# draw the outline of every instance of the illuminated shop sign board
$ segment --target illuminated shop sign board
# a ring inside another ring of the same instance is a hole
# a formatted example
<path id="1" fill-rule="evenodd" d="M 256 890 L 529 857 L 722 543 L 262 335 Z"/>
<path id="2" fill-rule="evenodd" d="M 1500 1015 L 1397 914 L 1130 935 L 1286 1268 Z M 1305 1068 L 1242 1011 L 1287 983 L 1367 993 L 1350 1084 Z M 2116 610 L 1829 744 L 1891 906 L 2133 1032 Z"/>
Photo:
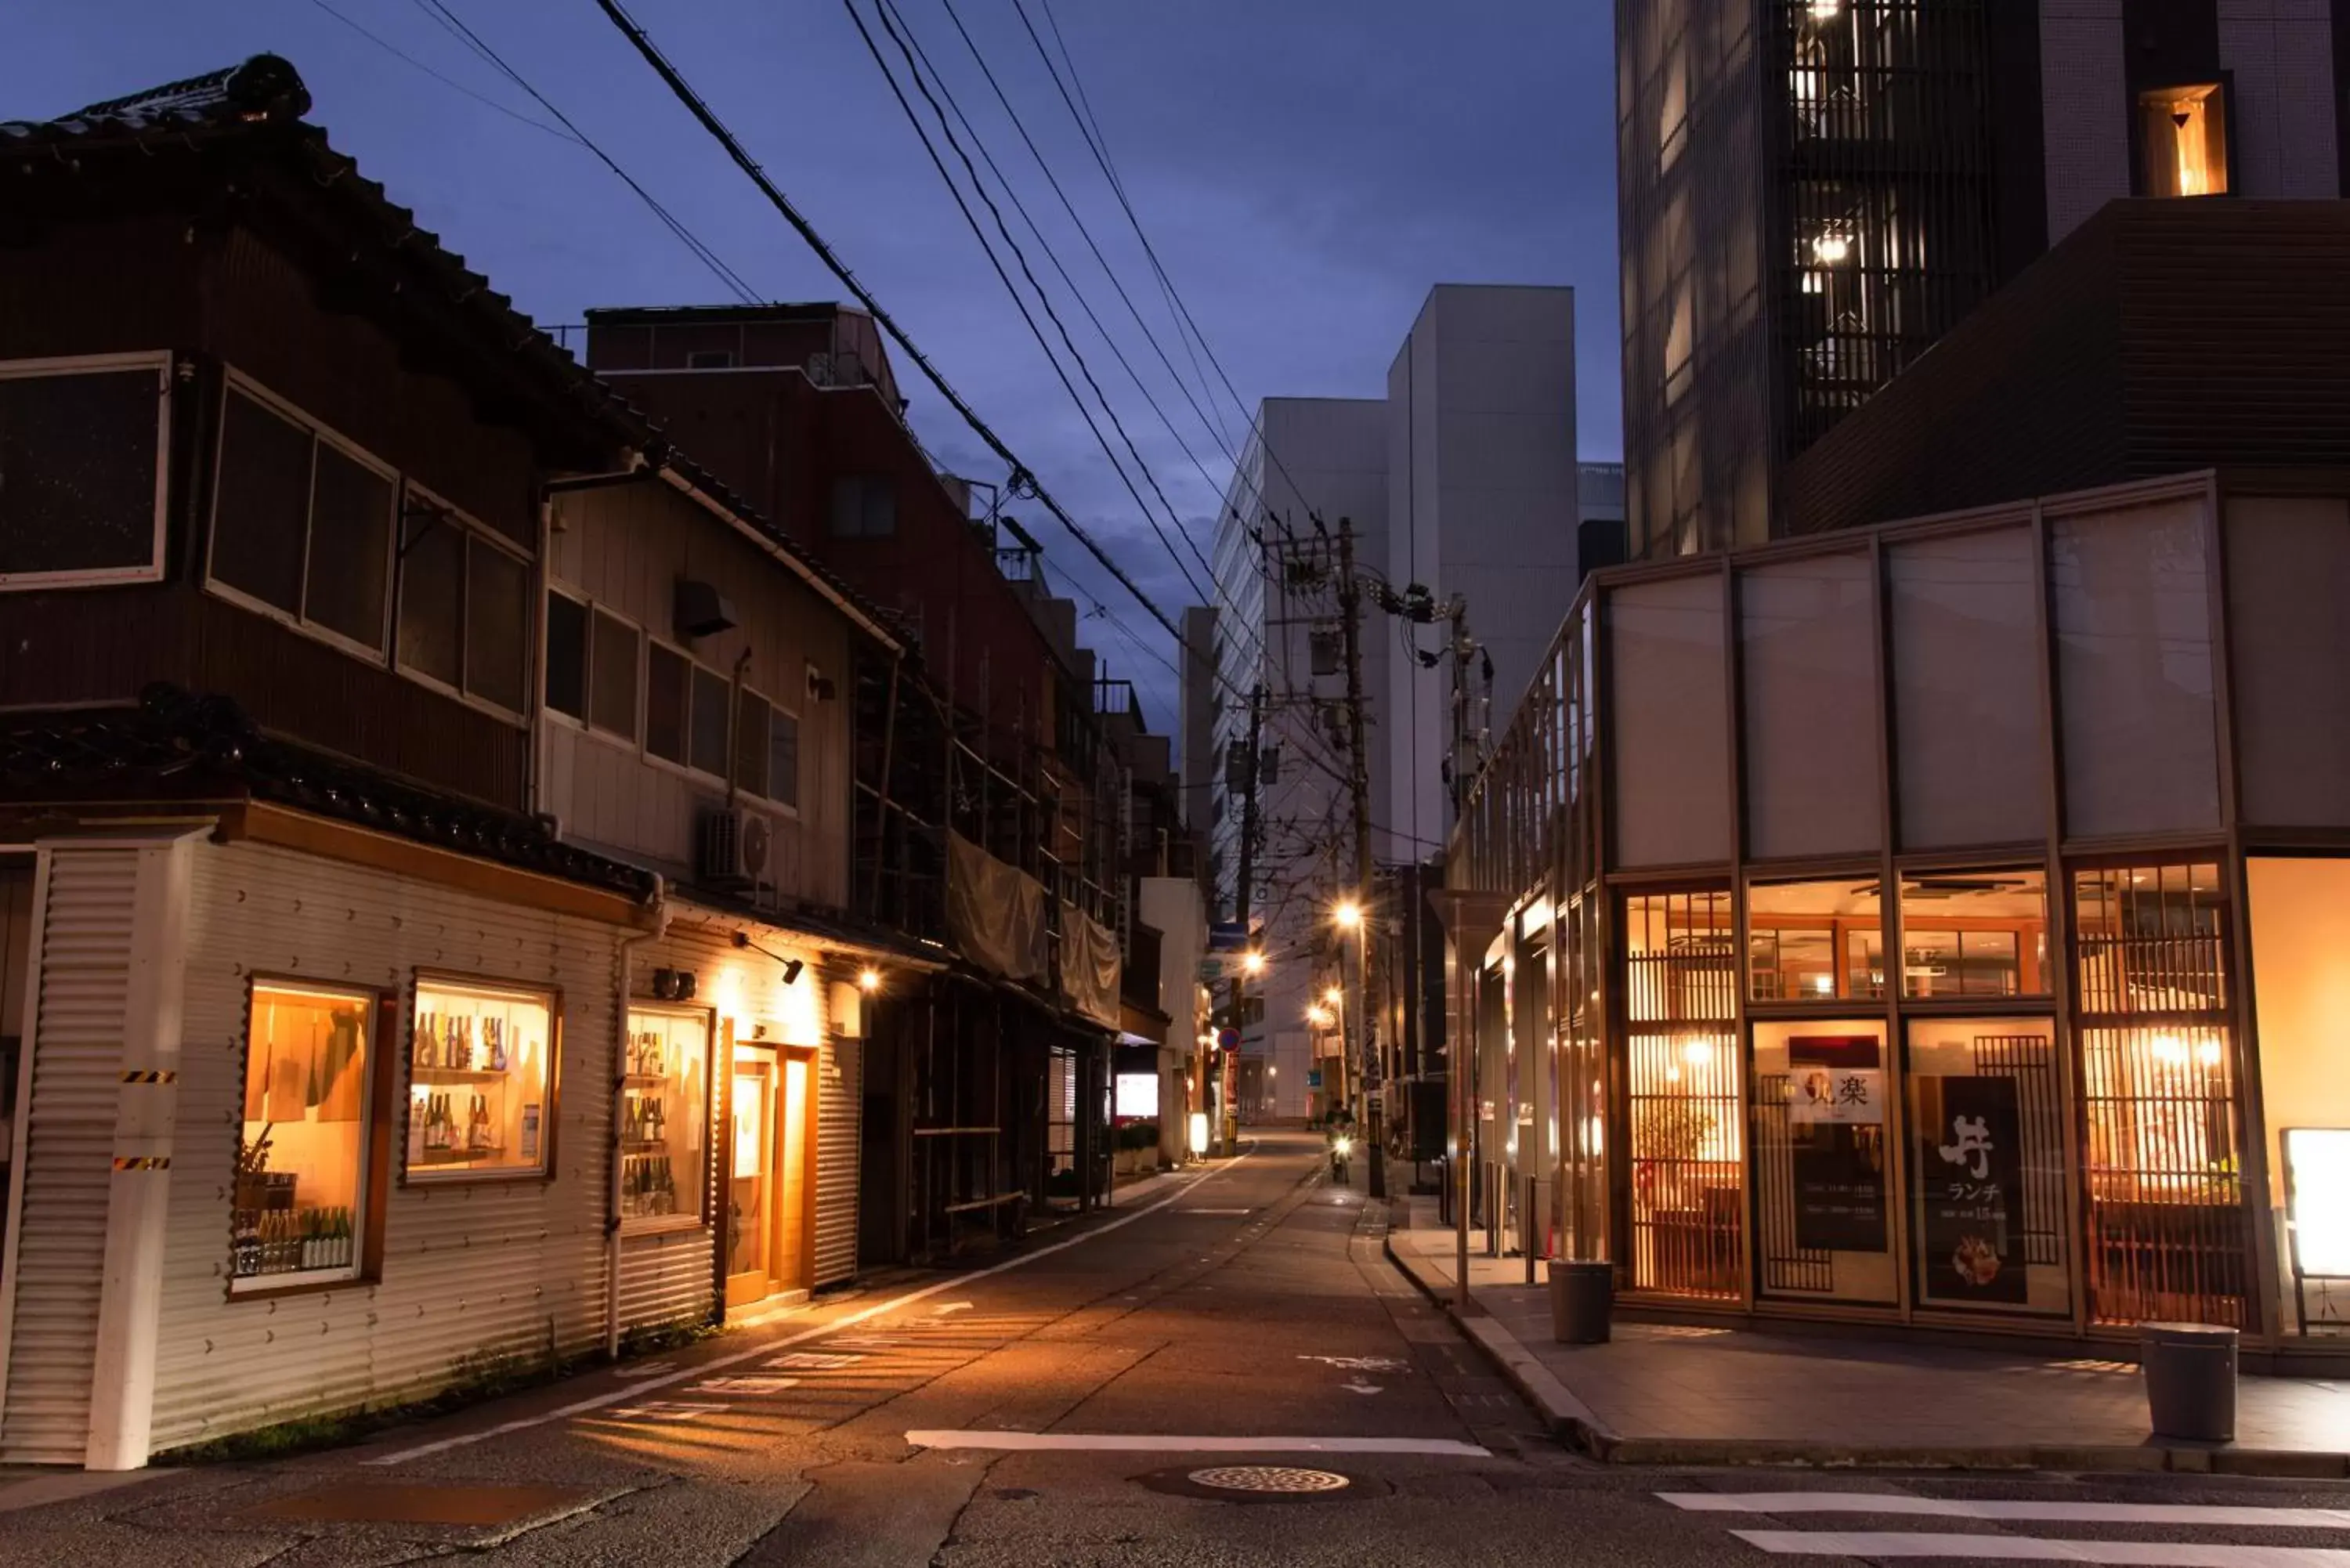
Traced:
<path id="1" fill-rule="evenodd" d="M 2350 1129 L 2319 1128 L 2288 1128 L 2282 1134 L 2287 1188 L 2289 1225 L 2295 1272 L 2304 1278 L 2350 1278 Z"/>

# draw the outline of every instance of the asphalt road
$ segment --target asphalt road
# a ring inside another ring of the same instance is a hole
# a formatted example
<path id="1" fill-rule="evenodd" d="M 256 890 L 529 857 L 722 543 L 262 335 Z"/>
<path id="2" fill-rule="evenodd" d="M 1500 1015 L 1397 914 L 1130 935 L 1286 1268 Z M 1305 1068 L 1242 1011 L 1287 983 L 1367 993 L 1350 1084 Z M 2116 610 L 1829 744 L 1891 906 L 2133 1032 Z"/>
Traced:
<path id="1" fill-rule="evenodd" d="M 247 1568 L 405 1563 L 454 1553 L 495 1564 L 844 1565 L 1579 1563 L 1601 1565 L 2081 1561 L 2220 1568 L 2350 1568 L 2350 1488 L 2235 1480 L 1822 1476 L 1786 1471 L 1663 1472 L 1596 1466 L 1565 1453 L 1379 1251 L 1384 1211 L 1323 1179 L 1318 1140 L 1275 1134 L 1201 1181 L 1157 1186 L 1107 1220 L 1043 1237 L 1022 1255 L 838 1301 L 688 1350 L 386 1435 L 367 1446 L 271 1464 L 202 1466 L 33 1507 L 0 1490 L 0 1564 L 160 1563 Z M 1326 1492 L 1257 1493 L 1204 1480 L 1255 1484 L 1266 1469 L 1317 1471 Z"/>

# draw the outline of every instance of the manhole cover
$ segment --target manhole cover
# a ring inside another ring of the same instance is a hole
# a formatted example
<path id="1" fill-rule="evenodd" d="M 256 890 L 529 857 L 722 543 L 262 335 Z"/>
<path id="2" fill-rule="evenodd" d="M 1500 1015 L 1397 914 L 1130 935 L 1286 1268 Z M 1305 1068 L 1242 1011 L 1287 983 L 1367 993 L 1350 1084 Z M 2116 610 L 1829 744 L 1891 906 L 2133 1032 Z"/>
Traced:
<path id="1" fill-rule="evenodd" d="M 1227 1466 L 1191 1470 L 1187 1479 L 1197 1485 L 1220 1490 L 1250 1493 L 1293 1495 L 1327 1493 L 1344 1490 L 1352 1483 L 1347 1476 L 1329 1471 L 1283 1466 Z"/>

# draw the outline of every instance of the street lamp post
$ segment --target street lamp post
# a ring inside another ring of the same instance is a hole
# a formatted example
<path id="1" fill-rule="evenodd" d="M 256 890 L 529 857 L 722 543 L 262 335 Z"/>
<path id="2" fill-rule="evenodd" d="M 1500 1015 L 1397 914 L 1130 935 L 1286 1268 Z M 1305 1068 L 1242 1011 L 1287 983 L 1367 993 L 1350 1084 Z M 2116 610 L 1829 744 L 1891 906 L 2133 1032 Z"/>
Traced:
<path id="1" fill-rule="evenodd" d="M 1370 920 L 1360 901 L 1347 898 L 1333 909 L 1334 921 L 1343 932 L 1349 932 L 1357 938 L 1357 961 L 1352 981 L 1354 998 L 1353 1017 L 1357 1021 L 1346 1044 L 1346 1064 L 1357 1074 L 1357 1082 L 1364 1090 L 1367 1100 L 1372 1080 L 1373 1047 L 1367 972 Z M 1368 1167 L 1367 1196 L 1384 1199 L 1383 1117 L 1370 1112 L 1367 1104 L 1361 1121 Z M 1359 1046 L 1351 1035 L 1359 1031 Z"/>

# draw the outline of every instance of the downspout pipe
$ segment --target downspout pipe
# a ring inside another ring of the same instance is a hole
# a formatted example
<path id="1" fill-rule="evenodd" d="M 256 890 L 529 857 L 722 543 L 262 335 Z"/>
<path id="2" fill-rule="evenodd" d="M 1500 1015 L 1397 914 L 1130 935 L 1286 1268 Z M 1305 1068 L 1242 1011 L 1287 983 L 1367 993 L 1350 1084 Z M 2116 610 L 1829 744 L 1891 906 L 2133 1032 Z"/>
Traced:
<path id="1" fill-rule="evenodd" d="M 652 918 L 650 927 L 620 939 L 615 953 L 613 1054 L 608 1137 L 608 1159 L 605 1297 L 605 1350 L 608 1359 L 618 1361 L 620 1348 L 620 1281 L 622 1262 L 622 1174 L 621 1124 L 619 1111 L 620 1075 L 619 1071 L 627 1035 L 632 961 L 636 948 L 666 937 L 673 913 L 663 879 L 657 873 L 647 904 Z"/>

